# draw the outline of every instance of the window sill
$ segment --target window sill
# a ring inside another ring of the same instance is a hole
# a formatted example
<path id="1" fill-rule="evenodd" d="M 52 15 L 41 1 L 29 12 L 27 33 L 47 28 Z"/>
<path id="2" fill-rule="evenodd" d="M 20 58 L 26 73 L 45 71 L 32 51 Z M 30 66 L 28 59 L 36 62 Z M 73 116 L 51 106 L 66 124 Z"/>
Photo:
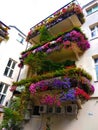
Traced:
<path id="1" fill-rule="evenodd" d="M 94 83 L 98 83 L 98 79 L 97 81 L 94 81 Z"/>
<path id="2" fill-rule="evenodd" d="M 90 41 L 97 39 L 98 39 L 98 36 L 91 38 Z"/>

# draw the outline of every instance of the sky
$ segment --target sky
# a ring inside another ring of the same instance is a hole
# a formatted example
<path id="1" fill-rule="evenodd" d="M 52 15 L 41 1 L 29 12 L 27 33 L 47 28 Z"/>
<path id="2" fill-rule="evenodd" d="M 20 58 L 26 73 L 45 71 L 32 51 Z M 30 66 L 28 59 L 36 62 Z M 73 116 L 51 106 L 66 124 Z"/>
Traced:
<path id="1" fill-rule="evenodd" d="M 9 26 L 10 25 L 15 26 L 20 29 L 23 33 L 27 35 L 27 34 L 32 26 L 33 26 L 53 13 L 57 10 L 59 9 L 71 1 L 72 0 L 0 0 L 0 19 L 1 17 L 0 21 L 4 22 L 5 24 Z M 91 1 L 93 0 L 77 0 L 81 7 Z"/>

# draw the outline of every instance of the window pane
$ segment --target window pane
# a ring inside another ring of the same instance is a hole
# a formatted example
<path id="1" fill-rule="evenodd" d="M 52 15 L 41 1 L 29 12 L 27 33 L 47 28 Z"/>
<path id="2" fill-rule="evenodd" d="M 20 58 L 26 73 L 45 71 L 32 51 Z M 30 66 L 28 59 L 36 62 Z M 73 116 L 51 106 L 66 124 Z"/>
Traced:
<path id="1" fill-rule="evenodd" d="M 98 65 L 95 66 L 96 71 L 97 81 L 98 79 Z"/>
<path id="2" fill-rule="evenodd" d="M 92 13 L 92 9 L 88 10 L 87 9 L 87 13 L 88 15 Z"/>
<path id="3" fill-rule="evenodd" d="M 5 84 L 5 88 L 4 88 L 3 92 L 5 95 L 8 89 L 8 85 Z"/>
<path id="4" fill-rule="evenodd" d="M 9 77 L 12 77 L 13 71 L 14 70 L 10 70 Z"/>
<path id="5" fill-rule="evenodd" d="M 15 68 L 15 64 L 17 63 L 13 62 L 12 67 L 13 70 Z"/>
<path id="6" fill-rule="evenodd" d="M 6 67 L 4 74 L 5 75 L 7 76 L 9 69 L 10 68 Z"/>
<path id="7" fill-rule="evenodd" d="M 97 11 L 98 10 L 98 6 L 96 5 L 97 6 L 93 7 L 93 12 Z"/>
<path id="8" fill-rule="evenodd" d="M 11 65 L 12 60 L 10 58 L 7 65 L 8 66 L 10 67 Z"/>
<path id="9" fill-rule="evenodd" d="M 0 92 L 1 92 L 3 87 L 3 83 L 1 81 L 0 86 Z"/>
<path id="10" fill-rule="evenodd" d="M 97 58 L 93 60 L 96 62 L 94 63 L 98 63 L 98 58 Z"/>
<path id="11" fill-rule="evenodd" d="M 0 100 L 0 104 L 3 104 L 5 97 L 5 95 L 1 95 L 0 98 L 1 96 Z"/>
<path id="12" fill-rule="evenodd" d="M 95 30 L 91 32 L 91 36 L 93 37 L 96 36 L 96 31 Z"/>

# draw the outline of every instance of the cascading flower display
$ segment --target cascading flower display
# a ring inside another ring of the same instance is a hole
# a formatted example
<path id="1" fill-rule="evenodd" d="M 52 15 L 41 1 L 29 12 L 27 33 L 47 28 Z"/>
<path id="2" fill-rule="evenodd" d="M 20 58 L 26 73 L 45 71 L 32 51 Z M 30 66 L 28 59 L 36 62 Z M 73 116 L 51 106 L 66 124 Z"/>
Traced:
<path id="1" fill-rule="evenodd" d="M 75 44 L 83 51 L 88 50 L 86 49 L 90 48 L 90 45 L 85 36 L 82 32 L 76 29 L 73 29 L 73 30 L 67 33 L 66 33 L 52 41 L 45 43 L 43 43 L 45 44 L 36 48 L 31 51 L 27 52 L 23 54 L 22 55 L 22 59 L 26 58 L 30 53 L 35 54 L 38 52 L 45 52 L 47 54 L 52 53 L 52 52 L 61 50 L 63 47 L 66 48 L 72 47 L 73 43 Z"/>
<path id="2" fill-rule="evenodd" d="M 61 104 L 61 103 L 58 97 L 56 96 L 58 95 L 51 95 L 47 94 L 43 96 L 42 95 L 40 102 L 41 104 L 54 105 L 60 106 Z"/>
<path id="3" fill-rule="evenodd" d="M 31 84 L 29 89 L 33 96 L 37 94 L 40 94 L 43 90 L 44 94 L 44 95 L 39 97 L 39 99 L 40 103 L 50 105 L 54 105 L 55 103 L 55 105 L 59 104 L 60 106 L 63 102 L 70 101 L 75 101 L 79 98 L 81 98 L 87 100 L 90 98 L 90 93 L 91 95 L 94 91 L 94 87 L 91 84 L 87 78 L 82 76 L 78 79 L 74 78 L 76 77 L 71 78 L 67 77 L 61 77 L 51 78 L 53 79 L 42 80 L 38 82 Z M 88 90 L 90 91 L 87 91 Z"/>
<path id="4" fill-rule="evenodd" d="M 31 84 L 29 89 L 32 94 L 36 93 L 38 90 L 38 92 L 41 91 L 51 90 L 60 89 L 66 89 L 70 88 L 71 85 L 70 78 L 62 78 L 64 79 L 59 78 L 55 78 L 53 79 L 47 80 L 43 80 L 38 82 L 34 84 Z"/>

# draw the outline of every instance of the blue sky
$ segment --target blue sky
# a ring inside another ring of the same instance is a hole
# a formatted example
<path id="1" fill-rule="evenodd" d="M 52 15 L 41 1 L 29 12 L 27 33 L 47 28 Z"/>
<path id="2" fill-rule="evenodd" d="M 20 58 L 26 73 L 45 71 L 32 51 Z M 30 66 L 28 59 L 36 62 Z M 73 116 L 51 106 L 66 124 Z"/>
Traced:
<path id="1" fill-rule="evenodd" d="M 71 1 L 72 0 L 0 0 L 0 13 L 1 11 L 0 15 L 1 19 L 0 20 L 6 24 L 9 25 L 13 25 L 17 27 L 23 32 L 26 34 L 27 34 L 30 28 L 42 20 L 47 17 L 54 12 L 65 5 Z M 87 3 L 93 0 L 78 0 L 78 1 L 81 7 L 82 6 Z"/>

